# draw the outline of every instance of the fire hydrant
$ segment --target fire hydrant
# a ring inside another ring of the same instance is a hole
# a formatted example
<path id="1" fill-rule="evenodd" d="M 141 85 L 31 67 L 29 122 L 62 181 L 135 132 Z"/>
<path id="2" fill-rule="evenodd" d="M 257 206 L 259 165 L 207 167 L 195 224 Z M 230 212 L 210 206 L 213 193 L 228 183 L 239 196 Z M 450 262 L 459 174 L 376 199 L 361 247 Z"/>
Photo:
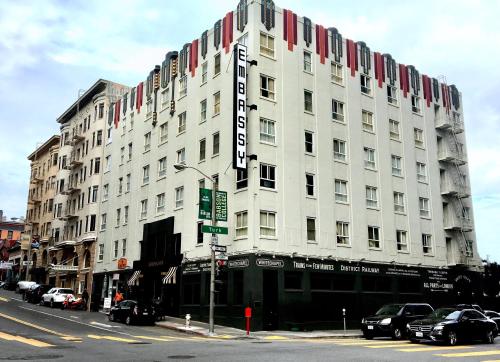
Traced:
<path id="1" fill-rule="evenodd" d="M 185 319 L 185 325 L 186 329 L 189 329 L 190 327 L 191 316 L 190 314 L 186 314 Z"/>

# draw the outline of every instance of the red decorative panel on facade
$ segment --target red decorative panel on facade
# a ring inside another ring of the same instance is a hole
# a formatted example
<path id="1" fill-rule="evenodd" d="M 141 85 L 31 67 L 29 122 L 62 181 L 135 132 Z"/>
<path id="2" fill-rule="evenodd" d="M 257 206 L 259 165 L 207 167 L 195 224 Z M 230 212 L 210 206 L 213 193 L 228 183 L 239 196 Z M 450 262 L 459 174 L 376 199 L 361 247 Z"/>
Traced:
<path id="1" fill-rule="evenodd" d="M 229 53 L 230 45 L 233 40 L 233 13 L 232 11 L 227 13 L 225 17 L 223 18 L 222 37 L 222 42 L 223 46 L 225 49 L 225 53 Z"/>
<path id="2" fill-rule="evenodd" d="M 293 52 L 293 46 L 297 44 L 297 15 L 290 10 L 284 9 L 283 14 L 283 39 L 288 42 L 288 50 Z"/>
<path id="3" fill-rule="evenodd" d="M 383 86 L 383 82 L 385 81 L 384 64 L 384 60 L 382 56 L 379 52 L 375 52 L 374 55 L 375 77 L 378 81 L 378 85 L 381 89 Z"/>
<path id="4" fill-rule="evenodd" d="M 409 91 L 409 86 L 408 71 L 407 67 L 403 64 L 399 64 L 400 87 L 403 92 L 404 97 L 406 98 Z"/>
<path id="5" fill-rule="evenodd" d="M 137 87 L 136 100 L 136 108 L 138 113 L 140 113 L 140 109 L 142 105 L 143 95 L 143 82 L 140 82 Z"/>
<path id="6" fill-rule="evenodd" d="M 119 99 L 115 104 L 114 118 L 114 122 L 115 128 L 118 128 L 118 126 L 120 119 L 121 100 L 122 99 Z"/>
<path id="7" fill-rule="evenodd" d="M 431 79 L 427 76 L 426 75 L 422 75 L 423 90 L 424 98 L 426 101 L 427 107 L 430 107 L 430 105 L 432 101 Z"/>
<path id="8" fill-rule="evenodd" d="M 325 58 L 328 58 L 328 30 L 324 28 L 324 27 L 320 25 L 316 25 L 315 30 L 316 28 L 316 53 L 320 55 L 320 62 L 325 65 Z"/>
<path id="9" fill-rule="evenodd" d="M 443 105 L 446 109 L 446 111 L 448 114 L 451 108 L 449 92 L 449 87 L 445 84 L 441 84 L 441 88 L 443 101 Z"/>
<path id="10" fill-rule="evenodd" d="M 353 77 L 355 76 L 355 72 L 358 70 L 358 66 L 357 45 L 353 40 L 347 39 L 346 40 L 347 65 L 351 70 L 351 76 Z"/>
<path id="11" fill-rule="evenodd" d="M 195 75 L 195 71 L 198 65 L 198 39 L 192 41 L 190 49 L 189 69 L 193 78 Z"/>

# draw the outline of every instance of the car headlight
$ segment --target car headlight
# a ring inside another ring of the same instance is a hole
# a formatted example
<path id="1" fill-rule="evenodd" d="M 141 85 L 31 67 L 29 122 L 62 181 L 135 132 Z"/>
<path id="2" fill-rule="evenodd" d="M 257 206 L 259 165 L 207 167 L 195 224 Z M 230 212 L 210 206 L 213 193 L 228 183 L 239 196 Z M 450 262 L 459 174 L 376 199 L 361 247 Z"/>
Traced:
<path id="1" fill-rule="evenodd" d="M 391 322 L 391 318 L 386 318 L 380 321 L 381 326 L 382 325 L 389 325 Z"/>
<path id="2" fill-rule="evenodd" d="M 441 325 L 437 325 L 439 326 L 435 326 L 433 329 L 433 330 L 438 331 L 443 329 L 445 327 Z"/>
<path id="3" fill-rule="evenodd" d="M 409 330 L 410 330 L 410 327 L 409 322 L 406 326 L 406 329 Z"/>

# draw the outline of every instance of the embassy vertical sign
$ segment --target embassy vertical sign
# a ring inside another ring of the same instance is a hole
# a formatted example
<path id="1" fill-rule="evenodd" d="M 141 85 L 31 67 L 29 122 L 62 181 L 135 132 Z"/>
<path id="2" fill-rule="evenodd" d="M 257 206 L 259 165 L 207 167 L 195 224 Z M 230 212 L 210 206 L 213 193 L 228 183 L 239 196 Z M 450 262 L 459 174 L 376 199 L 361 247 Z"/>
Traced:
<path id="1" fill-rule="evenodd" d="M 247 169 L 246 148 L 246 130 L 247 126 L 246 105 L 246 100 L 247 86 L 246 82 L 247 66 L 247 47 L 238 43 L 234 45 L 234 84 L 233 107 L 233 169 Z"/>

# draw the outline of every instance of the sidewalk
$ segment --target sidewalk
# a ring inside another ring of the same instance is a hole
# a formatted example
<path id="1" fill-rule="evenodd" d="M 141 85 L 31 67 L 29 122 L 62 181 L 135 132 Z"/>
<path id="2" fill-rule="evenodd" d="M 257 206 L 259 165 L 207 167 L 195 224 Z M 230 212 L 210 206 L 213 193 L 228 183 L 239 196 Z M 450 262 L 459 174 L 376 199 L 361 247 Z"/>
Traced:
<path id="1" fill-rule="evenodd" d="M 227 339 L 240 339 L 247 338 L 267 340 L 304 339 L 315 338 L 361 338 L 362 334 L 360 330 L 347 330 L 345 334 L 343 330 L 310 331 L 306 332 L 278 331 L 262 331 L 250 332 L 250 336 L 246 336 L 246 331 L 230 327 L 215 325 L 215 336 L 209 336 L 208 329 L 208 323 L 192 321 L 190 327 L 186 328 L 184 319 L 166 316 L 164 321 L 156 322 L 156 326 L 185 333 L 214 338 Z"/>

